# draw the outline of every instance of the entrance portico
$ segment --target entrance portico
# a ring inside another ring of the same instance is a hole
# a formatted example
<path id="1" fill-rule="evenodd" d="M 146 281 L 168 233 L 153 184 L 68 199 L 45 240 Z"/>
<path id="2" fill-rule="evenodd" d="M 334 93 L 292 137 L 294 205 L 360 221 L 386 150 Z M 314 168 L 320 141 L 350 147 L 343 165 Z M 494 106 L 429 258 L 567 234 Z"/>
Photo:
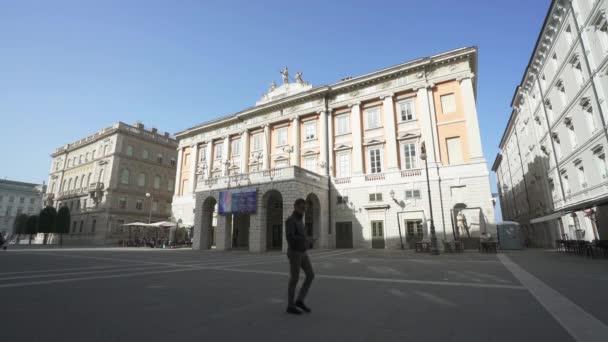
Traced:
<path id="1" fill-rule="evenodd" d="M 216 250 L 245 249 L 254 252 L 262 252 L 270 250 L 287 248 L 284 229 L 284 222 L 291 214 L 294 201 L 298 198 L 306 199 L 309 205 L 305 221 L 309 235 L 316 239 L 315 247 L 329 248 L 328 189 L 328 178 L 295 166 L 291 166 L 244 174 L 200 180 L 196 188 L 195 223 L 193 249 L 210 249 L 214 240 Z M 221 192 L 238 192 L 244 189 L 255 192 L 256 205 L 255 214 L 219 214 L 217 210 Z M 212 225 L 216 220 L 216 226 Z"/>

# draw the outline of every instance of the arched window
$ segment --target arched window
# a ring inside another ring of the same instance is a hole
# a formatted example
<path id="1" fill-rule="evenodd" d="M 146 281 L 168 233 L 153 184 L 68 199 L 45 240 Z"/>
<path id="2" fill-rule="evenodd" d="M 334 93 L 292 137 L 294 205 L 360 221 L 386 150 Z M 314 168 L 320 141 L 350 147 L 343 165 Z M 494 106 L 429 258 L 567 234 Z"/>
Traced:
<path id="1" fill-rule="evenodd" d="M 64 190 L 70 190 L 72 185 L 72 181 L 71 177 L 68 181 L 68 185 L 66 189 Z"/>
<path id="2" fill-rule="evenodd" d="M 78 175 L 75 179 L 73 186 L 73 189 L 76 189 L 78 186 L 78 182 L 79 178 Z"/>
<path id="3" fill-rule="evenodd" d="M 161 177 L 157 175 L 154 178 L 154 185 L 153 185 L 156 190 L 160 189 Z"/>
<path id="4" fill-rule="evenodd" d="M 86 185 L 85 182 L 85 176 L 84 173 L 81 177 L 80 188 L 82 188 Z"/>
<path id="5" fill-rule="evenodd" d="M 99 173 L 98 182 L 103 182 L 104 178 L 103 179 L 104 175 L 104 169 L 101 169 Z"/>
<path id="6" fill-rule="evenodd" d="M 62 192 L 68 189 L 66 187 L 67 180 L 63 180 L 62 186 L 61 187 L 60 192 Z"/>
<path id="7" fill-rule="evenodd" d="M 129 184 L 130 172 L 128 169 L 123 169 L 121 172 L 121 183 L 124 184 Z"/>
<path id="8" fill-rule="evenodd" d="M 86 185 L 88 186 L 91 182 L 92 173 L 89 173 L 87 177 L 87 181 Z"/>
<path id="9" fill-rule="evenodd" d="M 146 175 L 142 172 L 143 173 L 139 173 L 138 180 L 138 186 L 142 187 L 145 186 L 146 180 Z"/>

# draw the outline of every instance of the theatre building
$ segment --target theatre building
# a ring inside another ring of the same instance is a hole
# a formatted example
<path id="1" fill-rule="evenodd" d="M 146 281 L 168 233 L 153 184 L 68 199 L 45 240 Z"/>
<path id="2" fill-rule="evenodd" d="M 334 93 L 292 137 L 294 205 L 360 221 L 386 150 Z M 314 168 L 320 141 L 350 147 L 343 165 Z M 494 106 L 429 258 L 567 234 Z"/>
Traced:
<path id="1" fill-rule="evenodd" d="M 471 47 L 458 49 L 393 66 L 356 77 L 348 77 L 334 84 L 314 87 L 302 79 L 300 71 L 291 80 L 287 67 L 282 72 L 282 83 L 279 87 L 273 81 L 268 92 L 251 108 L 176 133 L 179 142 L 175 194 L 172 202 L 173 216 L 183 225 L 193 227 L 195 249 L 226 249 L 241 248 L 256 252 L 285 248 L 284 222 L 291 213 L 295 199 L 304 198 L 308 203 L 305 222 L 309 235 L 316 239 L 315 248 L 410 248 L 415 241 L 429 238 L 431 206 L 439 243 L 457 238 L 476 239 L 485 230 L 495 235 L 494 216 L 487 165 L 482 152 L 476 107 L 477 48 Z M 426 158 L 421 159 L 421 145 L 426 145 Z M 427 178 L 430 185 L 430 202 L 427 190 Z"/>

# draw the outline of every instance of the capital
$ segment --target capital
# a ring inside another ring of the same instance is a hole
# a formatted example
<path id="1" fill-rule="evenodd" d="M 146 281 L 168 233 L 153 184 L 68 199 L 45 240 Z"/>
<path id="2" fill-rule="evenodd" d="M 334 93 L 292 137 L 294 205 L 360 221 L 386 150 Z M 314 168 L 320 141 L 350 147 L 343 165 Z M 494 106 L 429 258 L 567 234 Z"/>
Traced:
<path id="1" fill-rule="evenodd" d="M 471 79 L 475 76 L 474 75 L 473 73 L 466 73 L 468 74 L 463 74 L 456 77 L 456 80 L 459 82 L 461 82 L 468 79 L 470 80 Z"/>
<path id="2" fill-rule="evenodd" d="M 349 108 L 356 107 L 354 106 L 359 107 L 361 105 L 361 101 L 355 101 L 357 102 L 353 102 L 349 104 L 348 105 Z"/>
<path id="3" fill-rule="evenodd" d="M 384 94 L 380 95 L 380 98 L 384 100 L 388 98 L 390 98 L 394 97 L 394 93 L 386 93 L 388 94 Z"/>

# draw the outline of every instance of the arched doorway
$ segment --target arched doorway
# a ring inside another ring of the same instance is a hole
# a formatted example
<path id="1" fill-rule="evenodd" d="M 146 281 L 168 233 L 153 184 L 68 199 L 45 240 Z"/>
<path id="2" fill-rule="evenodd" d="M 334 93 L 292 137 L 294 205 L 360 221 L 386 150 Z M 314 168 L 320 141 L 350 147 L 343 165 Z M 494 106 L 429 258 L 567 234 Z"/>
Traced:
<path id="1" fill-rule="evenodd" d="M 269 190 L 264 196 L 264 201 L 263 203 L 266 209 L 266 250 L 278 250 L 282 249 L 283 239 L 283 199 L 281 193 L 276 190 Z"/>
<path id="2" fill-rule="evenodd" d="M 208 197 L 203 203 L 203 207 L 201 220 L 200 245 L 200 249 L 209 249 L 213 246 L 215 246 L 215 231 L 217 212 L 217 200 L 212 197 Z"/>
<path id="3" fill-rule="evenodd" d="M 306 231 L 308 236 L 313 238 L 317 243 L 320 236 L 321 220 L 321 211 L 319 198 L 313 193 L 310 193 L 306 198 L 306 202 L 307 206 L 305 215 L 304 219 Z"/>

